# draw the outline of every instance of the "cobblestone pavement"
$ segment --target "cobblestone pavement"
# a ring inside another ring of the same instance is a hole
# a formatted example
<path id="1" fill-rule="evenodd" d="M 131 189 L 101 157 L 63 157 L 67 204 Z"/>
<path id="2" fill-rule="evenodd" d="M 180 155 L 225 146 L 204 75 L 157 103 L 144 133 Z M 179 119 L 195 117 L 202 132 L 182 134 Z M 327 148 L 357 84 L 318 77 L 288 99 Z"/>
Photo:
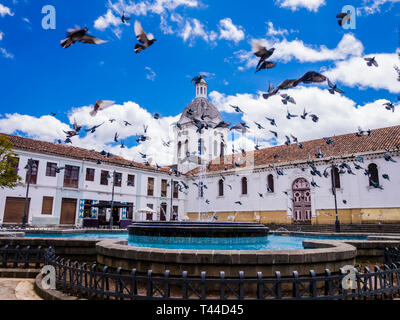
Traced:
<path id="1" fill-rule="evenodd" d="M 16 279 L 0 278 L 0 300 L 42 300 L 34 291 L 34 279 Z"/>

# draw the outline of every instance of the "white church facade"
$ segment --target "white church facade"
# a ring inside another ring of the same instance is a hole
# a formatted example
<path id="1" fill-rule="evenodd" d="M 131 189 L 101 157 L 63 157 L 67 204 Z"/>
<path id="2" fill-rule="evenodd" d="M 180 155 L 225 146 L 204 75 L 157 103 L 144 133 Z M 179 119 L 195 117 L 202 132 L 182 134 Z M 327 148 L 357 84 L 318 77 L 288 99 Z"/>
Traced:
<path id="1" fill-rule="evenodd" d="M 196 84 L 196 97 L 184 110 L 175 130 L 175 165 L 161 170 L 121 158 L 79 148 L 13 136 L 6 135 L 18 156 L 18 171 L 22 179 L 22 184 L 13 190 L 5 189 L 0 190 L 0 225 L 14 225 L 21 224 L 24 213 L 27 185 L 30 178 L 27 212 L 27 224 L 35 226 L 82 226 L 84 222 L 91 219 L 106 225 L 112 215 L 114 222 L 122 224 L 142 220 L 181 220 L 214 219 L 218 221 L 257 222 L 268 224 L 285 224 L 302 223 L 323 225 L 335 223 L 337 211 L 341 224 L 400 223 L 400 158 L 399 154 L 400 138 L 400 126 L 373 130 L 370 136 L 359 136 L 355 133 L 333 137 L 335 145 L 328 145 L 324 139 L 302 142 L 302 150 L 297 144 L 280 146 L 232 155 L 228 154 L 227 147 L 229 128 L 221 124 L 223 120 L 219 112 L 207 98 L 207 83 L 200 79 Z M 35 167 L 30 177 L 26 174 L 25 168 L 30 158 L 34 161 Z M 118 204 L 112 211 L 106 206 L 112 199 Z M 66 168 L 58 173 L 57 168 Z"/>

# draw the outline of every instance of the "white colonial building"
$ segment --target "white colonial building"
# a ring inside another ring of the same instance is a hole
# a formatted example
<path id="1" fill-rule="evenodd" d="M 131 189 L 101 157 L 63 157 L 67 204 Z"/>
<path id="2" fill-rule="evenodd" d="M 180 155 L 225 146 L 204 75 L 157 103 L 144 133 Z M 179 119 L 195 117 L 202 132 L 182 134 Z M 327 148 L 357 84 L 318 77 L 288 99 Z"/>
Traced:
<path id="1" fill-rule="evenodd" d="M 119 204 L 112 213 L 114 222 L 146 220 L 205 219 L 211 219 L 282 224 L 302 223 L 323 224 L 334 224 L 336 216 L 336 207 L 341 223 L 347 224 L 374 223 L 400 223 L 400 159 L 399 155 L 400 137 L 400 126 L 372 130 L 371 136 L 359 136 L 355 133 L 332 138 L 335 144 L 327 144 L 324 139 L 302 142 L 302 149 L 298 145 L 280 146 L 234 155 L 227 155 L 226 149 L 229 129 L 219 125 L 223 119 L 218 111 L 207 98 L 207 83 L 203 80 L 196 82 L 196 97 L 185 109 L 175 131 L 175 165 L 161 170 L 118 157 L 74 147 L 7 135 L 18 155 L 18 168 L 23 184 L 12 190 L 0 189 L 0 225 L 20 224 L 23 218 L 28 178 L 25 168 L 29 159 L 33 159 L 35 164 L 30 180 L 27 223 L 36 226 L 81 225 L 85 219 L 97 220 L 104 224 L 110 219 L 111 211 L 107 206 L 111 202 L 114 178 L 114 201 Z M 176 169 L 183 174 L 176 175 Z"/>

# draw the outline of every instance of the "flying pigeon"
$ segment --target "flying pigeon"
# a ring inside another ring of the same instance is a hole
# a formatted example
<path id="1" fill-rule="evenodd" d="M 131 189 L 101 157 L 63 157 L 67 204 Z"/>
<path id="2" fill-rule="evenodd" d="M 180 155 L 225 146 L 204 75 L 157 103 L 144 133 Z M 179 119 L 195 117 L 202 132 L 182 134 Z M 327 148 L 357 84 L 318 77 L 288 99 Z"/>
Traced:
<path id="1" fill-rule="evenodd" d="M 343 91 L 342 90 L 338 88 L 336 84 L 335 85 L 328 79 L 327 78 L 328 84 L 329 88 L 330 87 L 329 91 L 333 96 L 335 93 L 335 92 L 343 94 L 345 92 Z"/>
<path id="2" fill-rule="evenodd" d="M 317 115 L 313 114 L 310 115 L 310 116 L 313 122 L 317 123 L 319 121 L 319 117 Z"/>
<path id="3" fill-rule="evenodd" d="M 391 162 L 396 163 L 398 162 L 392 158 L 387 152 L 386 154 L 385 152 L 384 157 L 387 162 Z"/>
<path id="4" fill-rule="evenodd" d="M 138 54 L 152 45 L 153 45 L 156 40 L 153 36 L 152 34 L 146 35 L 146 34 L 143 30 L 141 25 L 140 22 L 136 21 L 135 22 L 134 28 L 137 39 L 141 44 L 136 44 L 135 49 L 135 53 Z"/>
<path id="5" fill-rule="evenodd" d="M 272 96 L 276 95 L 278 93 L 279 89 L 275 89 L 273 85 L 270 82 L 269 87 L 268 93 L 264 94 L 263 93 L 263 98 L 267 100 L 269 98 Z"/>
<path id="6" fill-rule="evenodd" d="M 200 81 L 204 79 L 208 76 L 202 75 L 198 76 L 195 76 L 192 80 L 192 82 L 195 82 L 196 84 L 202 82 Z"/>
<path id="7" fill-rule="evenodd" d="M 124 23 L 125 25 L 126 21 L 128 21 L 132 19 L 130 17 L 126 17 L 124 11 L 121 18 L 122 23 Z"/>
<path id="8" fill-rule="evenodd" d="M 285 105 L 289 104 L 287 103 L 289 102 L 293 104 L 296 104 L 296 101 L 290 96 L 286 94 L 283 94 L 281 95 L 282 99 L 282 103 Z"/>
<path id="9" fill-rule="evenodd" d="M 261 130 L 265 129 L 263 126 L 258 123 L 254 121 L 255 124 L 259 130 Z"/>
<path id="10" fill-rule="evenodd" d="M 98 100 L 95 105 L 93 110 L 90 113 L 91 116 L 94 117 L 96 116 L 98 112 L 110 107 L 113 105 L 114 105 L 115 101 L 103 100 Z"/>
<path id="11" fill-rule="evenodd" d="M 261 65 L 256 71 L 255 73 L 257 73 L 261 71 L 262 70 L 268 69 L 272 69 L 272 68 L 276 67 L 276 63 L 269 61 L 264 61 Z"/>
<path id="12" fill-rule="evenodd" d="M 161 117 L 161 115 L 157 113 L 156 112 L 153 116 L 153 117 L 155 120 L 159 120 Z"/>
<path id="13" fill-rule="evenodd" d="M 295 82 L 295 86 L 296 86 L 300 83 L 306 83 L 304 84 L 315 83 L 320 83 L 326 81 L 327 79 L 325 76 L 319 73 L 312 71 L 310 71 L 305 74 Z"/>
<path id="14" fill-rule="evenodd" d="M 115 140 L 113 141 L 117 143 L 119 138 L 118 133 L 115 133 L 114 139 Z"/>
<path id="15" fill-rule="evenodd" d="M 277 126 L 275 119 L 266 117 L 266 118 L 270 123 L 270 125 L 278 127 Z"/>
<path id="16" fill-rule="evenodd" d="M 93 128 L 85 129 L 86 132 L 95 133 L 97 129 L 103 125 L 105 123 L 103 122 L 102 124 L 91 127 Z"/>
<path id="17" fill-rule="evenodd" d="M 87 34 L 88 28 L 78 28 L 76 29 L 69 29 L 67 33 L 67 38 L 61 41 L 61 46 L 66 49 L 76 42 L 80 42 L 90 44 L 101 44 L 107 42 L 105 41 L 89 35 Z"/>
<path id="18" fill-rule="evenodd" d="M 237 113 L 243 113 L 243 111 L 237 106 L 235 106 L 231 105 L 231 106 L 235 111 Z"/>
<path id="19" fill-rule="evenodd" d="M 214 129 L 221 128 L 228 128 L 230 125 L 231 124 L 224 121 L 220 121 L 222 122 L 218 123 Z"/>
<path id="20" fill-rule="evenodd" d="M 330 145 L 335 146 L 335 142 L 330 138 L 323 138 L 326 142 L 326 144 Z"/>
<path id="21" fill-rule="evenodd" d="M 241 131 L 243 134 L 247 132 L 249 127 L 244 123 L 239 123 L 241 124 L 238 124 L 234 126 L 229 130 L 233 131 Z"/>
<path id="22" fill-rule="evenodd" d="M 306 109 L 304 109 L 303 114 L 301 116 L 302 119 L 305 120 L 306 120 L 306 118 L 308 114 L 308 112 L 306 112 Z"/>
<path id="23" fill-rule="evenodd" d="M 375 67 L 379 67 L 379 66 L 375 58 L 375 57 L 371 58 L 364 58 L 365 61 L 367 61 L 367 65 L 370 67 L 375 66 Z"/>
<path id="24" fill-rule="evenodd" d="M 260 59 L 257 65 L 256 69 L 260 69 L 259 68 L 266 60 L 272 56 L 275 50 L 275 48 L 272 48 L 269 50 L 263 46 L 257 41 L 253 41 L 252 44 L 252 50 L 255 55 L 260 58 Z"/>
<path id="25" fill-rule="evenodd" d="M 395 110 L 395 105 L 393 103 L 389 102 L 382 105 L 385 106 L 386 110 L 390 110 L 388 111 L 392 110 L 393 113 Z"/>
<path id="26" fill-rule="evenodd" d="M 336 18 L 341 19 L 339 20 L 338 21 L 339 26 L 343 27 L 348 21 L 352 22 L 351 21 L 352 12 L 349 13 L 341 13 L 336 16 Z"/>
<path id="27" fill-rule="evenodd" d="M 274 138 L 278 138 L 278 133 L 274 131 L 270 131 L 272 130 L 269 131 L 276 137 Z"/>
<path id="28" fill-rule="evenodd" d="M 289 120 L 292 120 L 290 119 L 295 118 L 299 116 L 297 115 L 292 115 L 289 111 L 288 109 L 286 118 Z"/>
<path id="29" fill-rule="evenodd" d="M 277 88 L 281 90 L 289 89 L 290 88 L 296 87 L 298 83 L 297 84 L 297 80 L 284 80 Z"/>

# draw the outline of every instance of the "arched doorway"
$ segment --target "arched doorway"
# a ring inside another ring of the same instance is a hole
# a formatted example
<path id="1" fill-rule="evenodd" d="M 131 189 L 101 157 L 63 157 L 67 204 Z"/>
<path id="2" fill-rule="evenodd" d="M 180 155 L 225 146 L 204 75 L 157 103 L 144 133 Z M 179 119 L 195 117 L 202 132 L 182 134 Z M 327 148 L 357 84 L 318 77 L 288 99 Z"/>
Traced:
<path id="1" fill-rule="evenodd" d="M 294 222 L 303 223 L 310 223 L 312 218 L 311 209 L 311 194 L 310 185 L 308 181 L 303 178 L 298 178 L 293 184 L 292 191 L 293 189 L 293 218 Z"/>

